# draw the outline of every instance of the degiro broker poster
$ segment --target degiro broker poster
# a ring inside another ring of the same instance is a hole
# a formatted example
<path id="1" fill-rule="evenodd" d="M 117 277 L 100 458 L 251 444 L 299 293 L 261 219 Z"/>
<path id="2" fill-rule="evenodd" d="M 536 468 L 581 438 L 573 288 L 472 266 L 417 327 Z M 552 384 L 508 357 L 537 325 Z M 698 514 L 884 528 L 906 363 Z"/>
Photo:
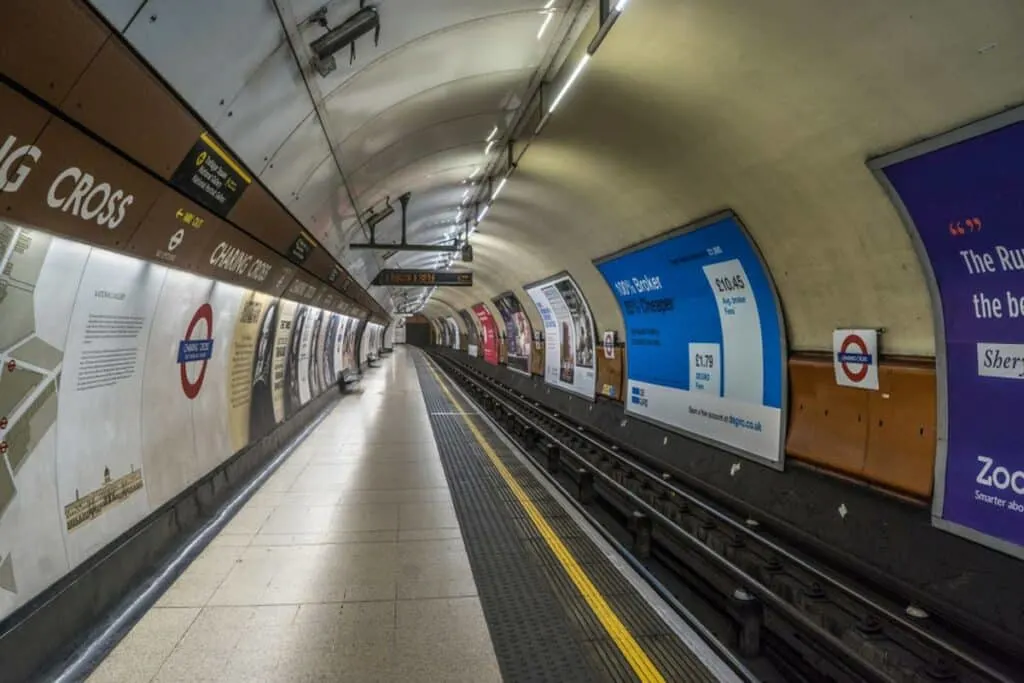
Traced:
<path id="1" fill-rule="evenodd" d="M 618 300 L 626 324 L 627 370 L 626 412 L 685 433 L 779 469 L 783 466 L 786 388 L 786 352 L 781 311 L 772 282 L 755 247 L 733 213 L 720 214 L 595 262 Z"/>
<path id="2" fill-rule="evenodd" d="M 871 162 L 900 212 L 915 244 L 931 291 L 935 325 L 937 380 L 937 451 L 932 517 L 937 526 L 1018 557 L 1024 557 L 1024 449 L 1018 429 L 1024 397 L 1024 211 L 1020 181 L 1024 174 L 1024 110 L 1013 110 Z"/>
<path id="3" fill-rule="evenodd" d="M 550 384 L 593 400 L 596 386 L 595 329 L 593 318 L 587 303 L 575 282 L 568 274 L 560 274 L 542 282 L 523 287 L 536 306 L 545 326 L 545 381 Z"/>

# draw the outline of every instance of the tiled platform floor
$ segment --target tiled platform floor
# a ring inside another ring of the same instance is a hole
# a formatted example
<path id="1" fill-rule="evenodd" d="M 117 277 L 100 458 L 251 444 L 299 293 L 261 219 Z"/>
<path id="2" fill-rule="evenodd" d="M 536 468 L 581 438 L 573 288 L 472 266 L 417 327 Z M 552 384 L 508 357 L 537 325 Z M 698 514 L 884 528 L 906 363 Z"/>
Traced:
<path id="1" fill-rule="evenodd" d="M 345 397 L 97 669 L 89 682 L 246 681 L 462 681 L 482 683 L 501 679 L 411 357 L 401 346 L 376 369 L 368 369 L 359 394 Z"/>

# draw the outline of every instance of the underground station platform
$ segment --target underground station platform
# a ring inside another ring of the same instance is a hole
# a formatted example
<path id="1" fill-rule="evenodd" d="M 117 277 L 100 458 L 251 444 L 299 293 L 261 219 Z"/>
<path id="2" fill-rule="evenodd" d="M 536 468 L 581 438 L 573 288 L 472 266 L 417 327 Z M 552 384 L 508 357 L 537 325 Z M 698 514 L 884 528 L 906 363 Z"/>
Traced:
<path id="1" fill-rule="evenodd" d="M 723 644 L 668 603 L 586 517 L 582 507 L 557 488 L 424 352 L 400 347 L 365 376 L 356 398 L 343 398 L 309 431 L 134 625 L 115 636 L 109 627 L 50 674 L 49 680 L 128 681 L 728 681 L 756 680 Z M 643 524 L 635 541 L 643 543 Z"/>

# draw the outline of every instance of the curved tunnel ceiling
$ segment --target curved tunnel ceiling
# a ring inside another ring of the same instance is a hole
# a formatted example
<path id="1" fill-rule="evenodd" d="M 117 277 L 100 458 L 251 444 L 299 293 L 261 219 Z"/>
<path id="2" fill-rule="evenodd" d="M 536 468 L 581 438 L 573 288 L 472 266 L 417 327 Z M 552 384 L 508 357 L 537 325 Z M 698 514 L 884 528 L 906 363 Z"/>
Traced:
<path id="1" fill-rule="evenodd" d="M 224 0 L 214 3 L 197 0 L 92 0 L 94 4 L 198 112 L 286 206 L 365 286 L 384 264 L 384 252 L 347 250 L 350 241 L 365 241 L 367 234 L 356 217 L 386 200 L 410 191 L 409 241 L 441 241 L 457 215 L 466 177 L 501 150 L 487 141 L 501 136 L 585 6 L 582 0 L 379 0 L 369 3 L 381 17 L 379 45 L 371 34 L 358 38 L 351 64 L 347 47 L 335 55 L 337 69 L 323 76 L 313 68 L 309 43 L 325 33 L 324 25 L 312 19 L 319 10 L 330 28 L 341 24 L 364 4 L 356 0 Z M 401 223 L 397 214 L 377 227 L 380 241 L 398 241 Z M 401 267 L 424 261 L 414 255 L 396 254 L 386 264 Z M 386 306 L 394 304 L 394 292 L 375 287 L 371 292 Z"/>
<path id="2" fill-rule="evenodd" d="M 525 299 L 521 285 L 567 269 L 578 280 L 591 305 L 599 329 L 623 329 L 618 307 L 591 260 L 728 207 L 737 212 L 760 247 L 777 282 L 792 349 L 830 349 L 832 328 L 850 325 L 886 328 L 886 352 L 927 355 L 935 352 L 930 307 L 921 269 L 896 212 L 864 163 L 869 158 L 1024 100 L 1024 47 L 1015 34 L 1024 21 L 1024 4 L 1011 2 L 964 3 L 957 0 L 865 0 L 855 3 L 785 0 L 766 4 L 737 0 L 632 0 L 548 125 L 530 144 L 506 188 L 472 238 L 475 262 L 473 288 L 403 291 L 400 300 L 421 301 L 429 294 L 424 313 L 442 317 L 511 289 Z M 575 56 L 562 65 L 562 43 L 582 27 L 576 56 L 598 29 L 592 3 L 555 0 L 549 22 L 543 0 L 379 0 L 381 43 L 361 37 L 353 65 L 342 50 L 336 71 L 322 78 L 305 63 L 301 75 L 285 33 L 298 33 L 304 46 L 324 31 L 305 21 L 322 3 L 306 0 L 279 0 L 284 28 L 273 1 L 93 0 L 108 17 L 305 224 L 364 282 L 372 278 L 387 254 L 347 250 L 347 243 L 366 239 L 354 216 L 387 199 L 412 191 L 408 220 L 411 242 L 449 240 L 469 174 L 485 165 L 486 140 L 496 125 L 500 141 L 539 78 L 573 67 Z M 433 254 L 400 253 L 388 257 L 388 266 L 433 267 L 448 261 Z M 327 3 L 328 21 L 335 26 L 359 8 L 357 0 Z M 378 237 L 391 241 L 400 233 L 397 213 L 378 227 Z M 383 303 L 397 294 L 372 288 Z M 321 127 L 314 101 L 328 124 Z"/>

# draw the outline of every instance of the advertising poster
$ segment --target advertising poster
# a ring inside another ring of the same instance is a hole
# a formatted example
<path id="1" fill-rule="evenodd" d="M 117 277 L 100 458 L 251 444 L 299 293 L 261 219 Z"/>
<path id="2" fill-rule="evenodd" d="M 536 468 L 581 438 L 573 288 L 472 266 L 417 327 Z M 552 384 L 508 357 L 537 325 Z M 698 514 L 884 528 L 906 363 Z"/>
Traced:
<path id="1" fill-rule="evenodd" d="M 256 343 L 252 358 L 251 381 L 251 405 L 249 419 L 249 429 L 250 441 L 255 441 L 266 435 L 278 422 L 275 409 L 274 390 L 274 366 L 275 332 L 279 323 L 278 319 L 281 301 L 271 299 L 263 309 L 257 329 Z"/>
<path id="2" fill-rule="evenodd" d="M 786 394 L 786 353 L 783 320 L 774 286 L 756 248 L 734 215 L 721 214 L 603 259 L 595 263 L 617 298 L 626 326 L 627 370 L 626 411 L 633 415 L 692 436 L 779 469 L 783 467 Z"/>
<path id="3" fill-rule="evenodd" d="M 448 340 L 450 348 L 457 350 L 459 350 L 461 346 L 460 339 L 460 331 L 458 325 L 453 317 L 450 316 L 445 319 L 448 329 Z"/>
<path id="4" fill-rule="evenodd" d="M 1024 557 L 1024 449 L 1016 429 L 1024 396 L 1024 232 L 1020 231 L 1024 216 L 1020 185 L 1024 172 L 1024 111 L 1016 109 L 877 160 L 871 164 L 901 212 L 919 254 L 931 289 L 935 324 L 938 393 L 938 446 L 932 512 L 935 525 L 1019 557 Z"/>
<path id="5" fill-rule="evenodd" d="M 230 341 L 231 345 L 228 398 L 230 413 L 231 452 L 236 452 L 253 440 L 250 434 L 253 410 L 254 371 L 256 367 L 257 349 L 262 339 L 267 318 L 266 314 L 271 306 L 272 298 L 264 294 L 244 290 Z M 262 349 L 266 355 L 266 373 L 269 380 L 269 347 Z"/>
<path id="6" fill-rule="evenodd" d="M 292 330 L 298 306 L 295 302 L 279 300 L 272 361 L 272 373 L 273 379 L 272 388 L 275 422 L 280 423 L 290 415 L 289 409 L 291 404 L 289 383 L 292 368 L 288 360 L 288 354 L 291 346 Z"/>
<path id="7" fill-rule="evenodd" d="M 337 374 L 341 373 L 346 369 L 344 353 L 345 331 L 350 319 L 347 316 L 341 315 L 337 327 L 334 338 L 334 364 Z"/>
<path id="8" fill-rule="evenodd" d="M 344 336 L 344 350 L 343 354 L 344 360 L 344 368 L 355 371 L 357 369 L 356 356 L 356 341 L 359 322 L 357 318 L 348 318 L 346 325 Z"/>
<path id="9" fill-rule="evenodd" d="M 328 317 L 319 352 L 323 360 L 321 384 L 324 390 L 333 386 L 340 371 L 337 366 L 336 359 L 337 337 L 341 316 L 336 313 L 325 313 Z"/>
<path id="10" fill-rule="evenodd" d="M 57 478 L 61 509 L 64 515 L 65 543 L 70 565 L 74 567 L 150 512 L 142 463 L 142 378 L 150 327 L 167 268 L 93 248 L 83 273 L 71 317 L 60 383 L 57 440 Z"/>
<path id="11" fill-rule="evenodd" d="M 507 367 L 512 370 L 525 374 L 530 375 L 531 346 L 533 333 L 531 324 L 518 299 L 514 293 L 508 292 L 497 297 L 493 301 L 505 326 L 506 333 Z"/>
<path id="12" fill-rule="evenodd" d="M 493 317 L 487 307 L 482 303 L 473 305 L 472 310 L 474 315 L 479 324 L 482 338 L 480 344 L 485 362 L 493 365 L 497 365 L 499 361 L 499 340 L 497 327 Z"/>
<path id="13" fill-rule="evenodd" d="M 64 547 L 64 516 L 57 489 L 57 453 L 58 379 L 63 365 L 66 339 L 77 287 L 89 255 L 89 247 L 0 222 L 0 320 L 5 321 L 0 327 L 0 417 L 7 422 L 0 428 L 0 437 L 8 446 L 0 457 L 0 620 L 70 570 Z"/>
<path id="14" fill-rule="evenodd" d="M 323 363 L 325 359 L 324 354 L 324 335 L 327 318 L 326 312 L 322 310 L 316 310 L 313 315 L 314 322 L 311 334 L 309 364 L 309 384 L 310 398 L 317 396 L 323 391 Z"/>
<path id="15" fill-rule="evenodd" d="M 467 340 L 467 352 L 472 357 L 477 357 L 480 355 L 479 350 L 480 341 L 476 322 L 471 312 L 467 309 L 463 309 L 458 312 L 466 328 Z"/>
<path id="16" fill-rule="evenodd" d="M 298 407 L 304 406 L 312 398 L 311 371 L 313 344 L 313 337 L 319 322 L 320 310 L 311 306 L 304 306 L 305 313 L 301 331 L 297 362 L 298 376 L 298 386 L 299 400 Z"/>
<path id="17" fill-rule="evenodd" d="M 290 418 L 304 405 L 301 386 L 308 377 L 308 332 L 307 327 L 310 309 L 307 305 L 297 305 L 291 325 L 286 361 L 285 384 L 285 396 L 286 418 Z M 306 338 L 306 358 L 302 358 L 302 338 Z M 308 387 L 306 392 L 308 397 Z"/>
<path id="18" fill-rule="evenodd" d="M 586 301 L 575 282 L 567 273 L 524 288 L 536 306 L 545 326 L 545 381 L 549 384 L 593 400 L 596 388 L 595 328 L 592 315 Z"/>

